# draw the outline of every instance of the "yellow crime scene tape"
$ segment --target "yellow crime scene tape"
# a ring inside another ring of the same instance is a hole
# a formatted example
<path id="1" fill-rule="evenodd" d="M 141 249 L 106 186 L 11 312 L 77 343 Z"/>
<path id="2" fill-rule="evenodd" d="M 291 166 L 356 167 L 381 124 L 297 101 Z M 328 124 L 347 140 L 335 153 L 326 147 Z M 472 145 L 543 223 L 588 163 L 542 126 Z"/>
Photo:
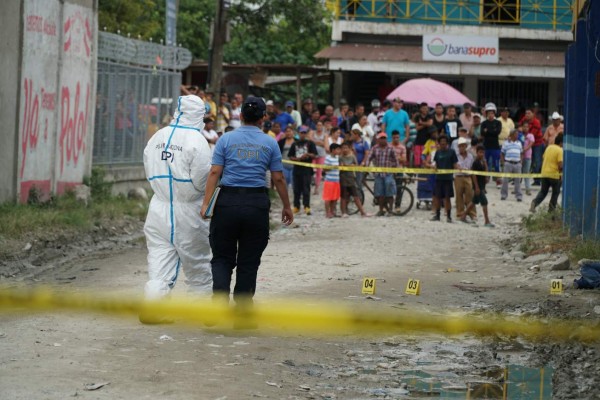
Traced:
<path id="1" fill-rule="evenodd" d="M 233 307 L 206 299 L 190 300 L 174 299 L 158 302 L 146 302 L 142 300 L 99 294 L 58 293 L 46 288 L 30 289 L 0 289 L 0 312 L 9 313 L 69 311 L 90 312 L 135 317 L 143 313 L 157 319 L 166 318 L 193 325 L 217 324 L 219 330 L 232 329 L 232 323 L 245 323 L 257 326 L 260 333 L 291 335 L 308 334 L 317 336 L 330 335 L 362 335 L 373 336 L 411 334 L 422 332 L 448 335 L 471 334 L 494 337 L 499 335 L 522 336 L 532 340 L 542 340 L 594 342 L 600 340 L 600 323 L 552 319 L 541 319 L 503 316 L 493 313 L 470 315 L 434 314 L 426 312 L 410 312 L 369 307 L 360 307 L 312 301 L 308 304 L 301 301 L 266 300 L 245 312 Z"/>
<path id="2" fill-rule="evenodd" d="M 546 178 L 559 179 L 562 174 L 522 173 L 509 173 L 467 170 L 445 169 L 413 168 L 400 168 L 378 167 L 344 166 L 333 166 L 286 160 L 281 161 L 286 164 L 295 165 L 306 167 L 328 170 L 337 169 L 341 171 L 367 172 L 380 173 L 401 173 L 427 175 L 438 174 L 459 174 L 485 176 L 501 178 Z"/>

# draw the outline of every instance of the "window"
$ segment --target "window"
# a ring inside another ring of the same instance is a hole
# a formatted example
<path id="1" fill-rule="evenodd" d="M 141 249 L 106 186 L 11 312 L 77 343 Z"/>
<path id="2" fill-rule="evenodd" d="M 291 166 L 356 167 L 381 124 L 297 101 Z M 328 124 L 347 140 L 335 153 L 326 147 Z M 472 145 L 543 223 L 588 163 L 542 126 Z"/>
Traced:
<path id="1" fill-rule="evenodd" d="M 518 25 L 520 22 L 519 0 L 483 0 L 482 21 L 486 23 L 508 25 Z"/>

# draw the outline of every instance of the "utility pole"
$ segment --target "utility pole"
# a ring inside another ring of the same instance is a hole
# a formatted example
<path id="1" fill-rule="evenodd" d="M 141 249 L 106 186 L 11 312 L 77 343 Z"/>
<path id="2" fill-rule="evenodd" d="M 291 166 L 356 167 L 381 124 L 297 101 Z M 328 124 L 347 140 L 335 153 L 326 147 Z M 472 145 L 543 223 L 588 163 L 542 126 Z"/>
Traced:
<path id="1" fill-rule="evenodd" d="M 214 99 L 217 104 L 219 101 L 219 96 L 221 89 L 222 74 L 223 54 L 223 50 L 227 33 L 227 19 L 226 15 L 230 5 L 230 0 L 216 0 L 217 5 L 215 17 L 211 32 L 210 49 L 210 55 L 208 69 L 207 89 L 214 92 Z"/>

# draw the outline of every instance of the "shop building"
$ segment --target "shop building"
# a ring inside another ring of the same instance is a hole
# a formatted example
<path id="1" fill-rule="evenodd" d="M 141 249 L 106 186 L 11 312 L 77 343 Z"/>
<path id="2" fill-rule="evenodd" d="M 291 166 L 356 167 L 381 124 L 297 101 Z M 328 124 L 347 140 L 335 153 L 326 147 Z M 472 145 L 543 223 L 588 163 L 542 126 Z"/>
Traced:
<path id="1" fill-rule="evenodd" d="M 562 112 L 564 104 L 565 51 L 573 39 L 572 29 L 574 0 L 338 0 L 326 2 L 334 13 L 331 46 L 320 51 L 316 56 L 327 60 L 329 69 L 334 73 L 334 103 L 343 97 L 351 103 L 362 102 L 366 104 L 406 80 L 418 77 L 429 77 L 446 82 L 460 90 L 479 105 L 491 101 L 500 106 L 508 106 L 516 114 L 537 102 L 545 116 L 555 110 Z"/>

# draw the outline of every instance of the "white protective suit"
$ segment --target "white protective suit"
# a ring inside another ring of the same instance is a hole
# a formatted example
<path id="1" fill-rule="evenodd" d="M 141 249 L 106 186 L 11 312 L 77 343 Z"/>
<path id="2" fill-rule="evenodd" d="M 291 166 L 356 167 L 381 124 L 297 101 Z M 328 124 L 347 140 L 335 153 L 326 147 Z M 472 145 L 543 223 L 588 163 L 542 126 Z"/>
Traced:
<path id="1" fill-rule="evenodd" d="M 144 163 L 146 175 L 154 192 L 150 205 L 144 228 L 148 250 L 148 265 L 149 279 L 145 287 L 145 295 L 147 299 L 158 299 L 168 295 L 175 284 L 181 268 L 183 269 L 189 290 L 194 293 L 207 294 L 212 290 L 211 253 L 209 242 L 209 222 L 202 219 L 200 214 L 208 172 L 211 166 L 211 151 L 207 142 L 202 134 L 205 105 L 199 97 L 192 95 L 179 97 L 177 108 L 170 125 L 157 131 L 149 141 L 144 151 Z"/>

